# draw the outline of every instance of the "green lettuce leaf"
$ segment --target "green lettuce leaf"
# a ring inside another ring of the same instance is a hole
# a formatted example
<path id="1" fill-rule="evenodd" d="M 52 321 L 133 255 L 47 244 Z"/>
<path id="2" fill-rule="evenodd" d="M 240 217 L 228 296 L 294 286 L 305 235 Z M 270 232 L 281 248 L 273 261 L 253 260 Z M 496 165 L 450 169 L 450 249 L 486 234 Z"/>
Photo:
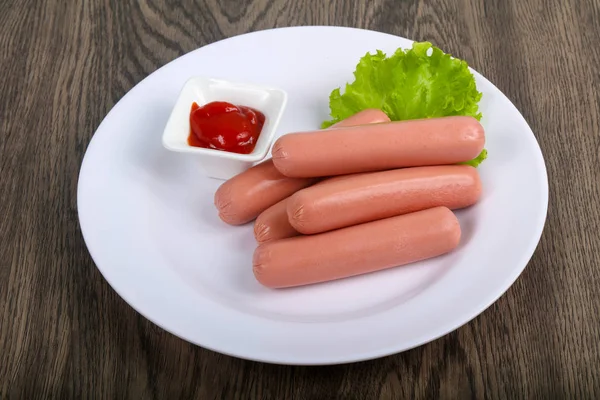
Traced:
<path id="1" fill-rule="evenodd" d="M 466 62 L 452 57 L 428 42 L 415 42 L 410 50 L 399 49 L 389 58 L 380 49 L 374 54 L 367 53 L 359 62 L 354 73 L 355 81 L 346 85 L 343 95 L 338 87 L 329 96 L 331 120 L 323 122 L 322 127 L 326 128 L 364 109 L 373 108 L 381 109 L 394 121 L 459 115 L 472 116 L 480 121 L 481 117 L 478 106 L 482 95 L 477 89 L 474 77 L 469 70 Z M 488 152 L 484 150 L 478 157 L 466 163 L 477 167 L 486 157 Z"/>
<path id="2" fill-rule="evenodd" d="M 481 153 L 474 159 L 459 164 L 470 165 L 474 167 L 478 167 L 487 157 L 488 153 L 486 149 L 483 149 Z"/>

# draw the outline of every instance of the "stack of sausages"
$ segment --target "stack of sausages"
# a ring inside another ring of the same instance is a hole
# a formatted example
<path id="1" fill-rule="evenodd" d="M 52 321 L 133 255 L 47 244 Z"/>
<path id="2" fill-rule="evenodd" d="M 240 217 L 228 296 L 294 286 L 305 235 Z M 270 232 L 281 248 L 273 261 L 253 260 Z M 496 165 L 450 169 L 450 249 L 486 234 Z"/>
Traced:
<path id="1" fill-rule="evenodd" d="M 232 225 L 245 224 L 255 219 L 254 232 L 258 245 L 253 258 L 253 274 L 261 284 L 271 288 L 292 287 L 343 278 L 393 267 L 441 255 L 451 251 L 459 244 L 461 233 L 459 222 L 451 210 L 468 207 L 477 202 L 481 194 L 481 182 L 476 169 L 460 163 L 473 159 L 482 151 L 485 141 L 484 129 L 475 118 L 460 116 L 397 122 L 391 122 L 381 110 L 364 110 L 326 130 L 288 134 L 277 140 L 272 149 L 273 157 L 232 178 L 221 185 L 215 195 L 215 204 L 223 221 Z"/>

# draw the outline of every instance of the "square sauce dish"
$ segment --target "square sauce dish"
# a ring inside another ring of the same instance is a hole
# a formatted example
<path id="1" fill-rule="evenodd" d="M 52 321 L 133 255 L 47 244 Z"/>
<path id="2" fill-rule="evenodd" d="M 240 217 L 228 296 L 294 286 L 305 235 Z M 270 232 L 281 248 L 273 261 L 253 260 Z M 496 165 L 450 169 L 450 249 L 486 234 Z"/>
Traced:
<path id="1" fill-rule="evenodd" d="M 218 179 L 226 180 L 246 170 L 256 163 L 265 159 L 273 142 L 275 133 L 287 104 L 287 93 L 280 89 L 250 84 L 229 82 L 225 80 L 201 77 L 193 77 L 186 82 L 178 98 L 169 118 L 163 133 L 162 142 L 166 149 L 177 152 L 185 153 L 198 159 L 201 171 L 205 176 Z M 226 102 L 238 106 L 251 108 L 263 114 L 265 118 L 254 148 L 250 153 L 246 154 L 212 148 L 198 147 L 189 144 L 188 139 L 191 133 L 190 118 L 193 102 L 202 107 L 211 102 Z"/>

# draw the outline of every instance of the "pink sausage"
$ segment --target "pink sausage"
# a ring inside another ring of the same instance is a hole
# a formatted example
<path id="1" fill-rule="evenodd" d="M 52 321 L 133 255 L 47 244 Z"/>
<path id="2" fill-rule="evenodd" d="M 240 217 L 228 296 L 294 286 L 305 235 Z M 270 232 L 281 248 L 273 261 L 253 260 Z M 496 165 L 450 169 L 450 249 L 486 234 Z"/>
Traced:
<path id="1" fill-rule="evenodd" d="M 382 111 L 378 109 L 365 109 L 331 126 L 330 128 L 339 128 L 344 127 L 361 125 L 368 124 L 389 122 L 390 118 Z"/>
<path id="2" fill-rule="evenodd" d="M 275 166 L 282 174 L 291 177 L 319 177 L 419 166 L 454 164 L 470 160 L 478 156 L 485 144 L 484 129 L 474 117 L 454 116 L 441 118 L 394 122 L 289 134 L 281 137 L 275 142 L 272 152 Z"/>
<path id="3" fill-rule="evenodd" d="M 417 167 L 344 176 L 347 179 L 331 179 L 301 190 L 290 197 L 287 203 L 287 214 L 292 227 L 303 234 L 313 234 L 444 205 L 450 209 L 458 209 L 470 206 L 477 202 L 482 190 L 479 175 L 475 168 L 464 165 Z"/>
<path id="4" fill-rule="evenodd" d="M 458 220 L 448 208 L 438 207 L 315 235 L 294 237 L 261 244 L 255 251 L 253 259 L 253 271 L 256 278 L 262 285 L 272 288 L 284 288 L 334 280 L 385 269 L 426 259 L 444 254 L 454 249 L 460 241 L 461 232 Z"/>
<path id="5" fill-rule="evenodd" d="M 260 214 L 256 220 L 254 226 L 254 233 L 256 241 L 259 243 L 296 236 L 300 233 L 294 229 L 288 220 L 287 209 L 287 202 L 289 198 L 283 200 L 272 206 Z"/>
<path id="6" fill-rule="evenodd" d="M 240 225 L 249 222 L 257 217 L 262 212 L 276 203 L 288 197 L 295 192 L 312 184 L 315 179 L 297 179 L 284 176 L 276 170 L 271 159 L 269 159 L 246 170 L 223 183 L 216 192 L 214 198 L 214 203 L 219 213 L 219 217 L 225 222 L 232 225 Z"/>

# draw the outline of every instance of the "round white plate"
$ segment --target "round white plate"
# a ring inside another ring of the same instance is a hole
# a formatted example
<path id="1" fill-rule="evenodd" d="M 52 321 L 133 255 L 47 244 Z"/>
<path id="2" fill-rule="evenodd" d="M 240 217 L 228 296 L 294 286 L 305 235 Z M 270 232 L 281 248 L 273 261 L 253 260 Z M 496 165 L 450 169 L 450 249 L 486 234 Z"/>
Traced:
<path id="1" fill-rule="evenodd" d="M 361 55 L 380 49 L 390 54 L 399 47 L 410 47 L 410 40 L 378 32 L 336 27 L 301 27 L 262 31 L 227 39 L 193 51 L 154 72 L 123 97 L 102 122 L 88 147 L 80 173 L 78 191 L 78 211 L 83 234 L 92 257 L 107 281 L 131 306 L 154 323 L 188 341 L 219 352 L 243 358 L 283 364 L 331 364 L 370 359 L 406 350 L 440 337 L 473 319 L 506 291 L 523 270 L 538 244 L 546 217 L 548 194 L 547 177 L 543 157 L 531 129 L 513 104 L 491 83 L 475 72 L 479 90 L 484 93 L 480 105 L 487 136 L 488 160 L 479 168 L 485 191 L 478 205 L 458 213 L 464 236 L 458 249 L 449 255 L 407 266 L 328 283 L 286 290 L 269 290 L 259 285 L 253 277 L 251 260 L 255 245 L 251 224 L 236 228 L 221 223 L 213 206 L 213 194 L 221 182 L 199 176 L 195 158 L 167 151 L 161 145 L 161 134 L 180 89 L 189 77 L 200 75 L 279 87 L 289 92 L 289 102 L 277 134 L 317 128 L 328 115 L 328 96 L 331 90 L 353 79 L 352 73 Z"/>

